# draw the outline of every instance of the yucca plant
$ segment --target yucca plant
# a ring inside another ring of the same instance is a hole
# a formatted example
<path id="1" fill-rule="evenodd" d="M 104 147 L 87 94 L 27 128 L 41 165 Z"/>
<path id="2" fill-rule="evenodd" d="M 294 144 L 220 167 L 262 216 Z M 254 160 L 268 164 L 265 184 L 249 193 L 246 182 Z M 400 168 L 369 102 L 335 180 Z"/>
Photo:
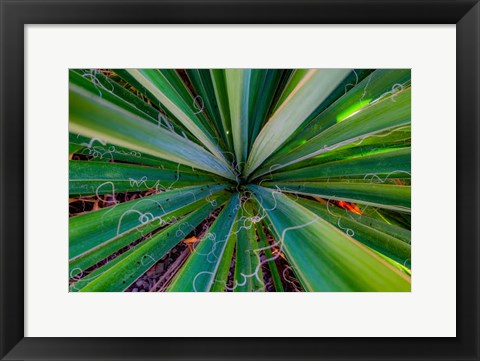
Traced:
<path id="1" fill-rule="evenodd" d="M 70 69 L 69 94 L 70 165 L 69 280 L 70 291 L 132 291 L 151 274 L 149 291 L 277 291 L 292 290 L 317 291 L 410 291 L 411 267 L 410 225 L 411 153 L 411 95 L 410 70 L 396 69 L 185 69 Z"/>

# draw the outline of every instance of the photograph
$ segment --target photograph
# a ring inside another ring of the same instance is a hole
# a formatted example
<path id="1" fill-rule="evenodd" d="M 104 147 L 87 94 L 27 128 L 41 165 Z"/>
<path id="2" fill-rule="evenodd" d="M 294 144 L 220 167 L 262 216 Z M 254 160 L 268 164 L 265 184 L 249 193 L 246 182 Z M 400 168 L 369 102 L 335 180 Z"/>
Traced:
<path id="1" fill-rule="evenodd" d="M 318 68 L 310 69 L 218 69 L 89 68 L 69 70 L 68 241 L 68 292 L 411 292 L 412 265 L 411 236 L 411 69 Z"/>
<path id="2" fill-rule="evenodd" d="M 24 1 L 0 0 L 2 5 L 0 114 L 2 234 L 0 238 L 0 361 L 182 360 L 455 361 L 479 360 L 480 182 L 480 0 L 389 1 L 385 0 L 179 1 L 86 0 Z"/>

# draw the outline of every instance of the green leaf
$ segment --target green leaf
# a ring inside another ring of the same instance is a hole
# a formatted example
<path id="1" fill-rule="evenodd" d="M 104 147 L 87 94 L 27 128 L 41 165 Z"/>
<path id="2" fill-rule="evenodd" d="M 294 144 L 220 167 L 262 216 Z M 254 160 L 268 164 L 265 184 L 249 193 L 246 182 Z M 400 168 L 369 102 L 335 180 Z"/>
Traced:
<path id="1" fill-rule="evenodd" d="M 127 69 L 128 73 L 140 83 L 144 87 L 170 112 L 214 155 L 221 161 L 226 164 L 225 159 L 219 147 L 215 142 L 215 136 L 208 127 L 205 119 L 202 123 L 201 109 L 195 109 L 198 107 L 194 97 L 190 94 L 188 90 L 177 75 L 171 72 L 154 69 Z"/>
<path id="2" fill-rule="evenodd" d="M 224 185 L 201 186 L 188 187 L 161 193 L 123 203 L 113 206 L 73 217 L 69 219 L 69 255 L 70 259 L 77 258 L 87 251 L 100 246 L 106 242 L 115 238 L 130 230 L 154 221 L 160 226 L 172 221 L 168 214 L 173 211 L 201 199 L 212 195 L 216 192 L 225 189 Z"/>
<path id="3" fill-rule="evenodd" d="M 265 178 L 271 182 L 284 181 L 310 181 L 321 180 L 326 178 L 343 177 L 356 177 L 362 179 L 370 180 L 374 182 L 383 182 L 389 178 L 401 178 L 405 177 L 410 178 L 411 166 L 411 148 L 399 149 L 350 158 L 334 162 L 325 163 L 315 166 L 305 167 L 295 170 L 275 173 L 270 176 Z"/>
<path id="4" fill-rule="evenodd" d="M 309 291 L 348 291 L 384 291 L 407 292 L 411 290 L 410 278 L 383 260 L 363 245 L 339 230 L 323 219 L 282 194 L 259 186 L 249 185 L 249 189 L 256 198 L 274 227 L 278 243 L 298 276 L 305 289 Z"/>
<path id="5" fill-rule="evenodd" d="M 177 274 L 166 291 L 183 292 L 207 292 L 211 290 L 227 245 L 233 227 L 240 203 L 239 195 L 234 193 L 223 210 L 220 213 L 211 227 L 202 238 L 192 254 Z"/>
<path id="6" fill-rule="evenodd" d="M 411 123 L 411 111 L 410 107 L 411 99 L 411 89 L 409 88 L 377 101 L 365 107 L 357 113 L 352 115 L 348 118 L 328 128 L 295 149 L 289 151 L 285 156 L 271 160 L 262 166 L 255 174 L 256 176 L 264 174 L 269 172 L 271 166 L 275 164 L 277 169 L 282 168 L 294 163 L 328 152 L 344 145 L 358 141 L 386 130 Z"/>
<path id="7" fill-rule="evenodd" d="M 204 218 L 218 206 L 210 204 L 195 211 L 186 217 L 161 231 L 136 247 L 131 249 L 91 274 L 84 280 L 74 287 L 82 292 L 113 292 L 124 291 L 153 265 L 157 262 L 192 231 L 196 228 Z"/>
<path id="8" fill-rule="evenodd" d="M 294 69 L 290 74 L 287 81 L 278 98 L 276 104 L 273 108 L 273 113 L 275 113 L 278 109 L 293 92 L 299 84 L 308 74 L 310 72 L 315 69 Z"/>
<path id="9" fill-rule="evenodd" d="M 403 228 L 407 229 L 411 229 L 411 213 L 401 213 L 389 210 L 388 209 L 374 208 L 367 206 L 362 205 L 358 205 L 363 214 L 387 224 L 394 225 Z"/>
<path id="10" fill-rule="evenodd" d="M 394 260 L 409 267 L 410 265 L 411 252 L 410 241 L 411 236 L 410 232 L 402 228 L 384 223 L 374 219 L 342 209 L 329 203 L 323 204 L 310 200 L 300 198 L 296 201 L 301 205 L 313 212 L 353 238 L 361 242 L 369 247 Z"/>
<path id="11" fill-rule="evenodd" d="M 157 168 L 118 163 L 93 162 L 77 161 L 69 161 L 69 192 L 70 196 L 99 195 L 104 194 L 113 194 L 121 192 L 136 192 L 149 189 L 160 190 L 164 190 L 194 185 L 214 183 L 219 182 L 221 178 L 193 172 L 190 168 L 190 172 L 169 169 L 165 170 Z"/>
<path id="12" fill-rule="evenodd" d="M 359 183 L 337 182 L 266 182 L 261 184 L 267 187 L 275 188 L 284 192 L 291 193 L 315 196 L 331 200 L 340 200 L 364 204 L 382 208 L 390 209 L 402 212 L 410 212 L 411 200 L 411 187 L 363 182 Z"/>
<path id="13" fill-rule="evenodd" d="M 302 73 L 302 77 L 288 95 L 280 99 L 281 104 L 276 110 L 259 134 L 254 143 L 243 174 L 247 176 L 252 172 L 283 143 L 288 139 L 316 108 L 321 102 L 325 100 L 328 96 L 345 77 L 349 71 L 344 69 L 332 70 L 313 69 Z M 296 72 L 295 76 L 301 72 Z"/>
<path id="14" fill-rule="evenodd" d="M 357 142 L 347 144 L 310 158 L 297 162 L 285 167 L 279 168 L 283 171 L 294 170 L 335 161 L 344 160 L 361 156 L 371 155 L 410 147 L 411 141 L 411 125 L 403 125 L 365 138 Z M 271 166 L 273 172 L 277 169 L 279 165 Z"/>
<path id="15" fill-rule="evenodd" d="M 227 178 L 235 179 L 230 167 L 212 155 L 196 144 L 182 137 L 158 127 L 117 106 L 70 83 L 69 102 L 70 106 L 69 121 L 69 128 L 71 132 L 98 139 L 158 157 L 209 171 Z"/>
<path id="16" fill-rule="evenodd" d="M 284 71 L 275 69 L 268 69 L 264 70 L 253 70 L 257 74 L 257 81 L 251 85 L 249 104 L 249 152 L 257 136 L 263 126 L 268 119 L 267 116 L 269 109 L 272 107 L 275 94 Z M 253 97 L 254 91 L 256 91 L 254 96 Z"/>
<path id="17" fill-rule="evenodd" d="M 126 291 L 139 277 L 152 279 L 151 273 L 145 274 L 153 265 L 181 249 L 181 257 L 161 274 L 162 291 L 266 291 L 264 280 L 272 281 L 276 291 L 284 291 L 282 273 L 277 258 L 281 256 L 282 269 L 292 271 L 305 291 L 369 291 L 406 292 L 411 290 L 411 72 L 407 69 L 94 69 L 71 69 L 69 84 L 69 185 L 70 189 L 69 250 L 69 282 L 71 291 Z M 78 213 L 79 202 L 94 202 L 94 210 Z M 191 240 L 196 241 L 192 253 Z"/>
<path id="18" fill-rule="evenodd" d="M 185 71 L 197 95 L 193 100 L 197 103 L 205 117 L 211 120 L 212 125 L 215 129 L 215 133 L 220 135 L 219 143 L 223 147 L 228 146 L 229 140 L 224 130 L 223 124 L 216 101 L 216 95 L 210 72 L 208 69 L 186 69 Z"/>
<path id="19" fill-rule="evenodd" d="M 226 82 L 229 104 L 232 135 L 236 159 L 238 164 L 241 164 L 245 162 L 247 158 L 248 145 L 249 111 L 249 97 L 250 83 L 252 71 L 249 69 L 226 69 L 225 74 Z"/>
<path id="20" fill-rule="evenodd" d="M 238 226 L 238 221 L 234 222 L 234 223 L 225 247 L 222 257 L 219 262 L 218 269 L 212 286 L 210 290 L 212 292 L 222 292 L 226 291 L 227 283 L 236 243 L 237 238 Z"/>
<path id="21" fill-rule="evenodd" d="M 233 292 L 243 292 L 264 291 L 263 275 L 260 260 L 260 254 L 258 250 L 258 244 L 255 231 L 255 221 L 253 217 L 253 210 L 251 202 L 246 202 L 243 206 L 240 214 L 236 248 L 236 257 Z"/>
<path id="22" fill-rule="evenodd" d="M 260 248 L 265 254 L 266 259 L 270 270 L 273 282 L 276 292 L 284 292 L 284 290 L 279 272 L 275 263 L 276 256 L 275 258 L 272 253 L 272 248 L 269 244 L 266 237 L 263 227 L 261 222 L 256 222 L 256 230 L 259 238 L 259 242 L 258 244 Z"/>
<path id="23" fill-rule="evenodd" d="M 234 150 L 232 134 L 229 103 L 227 89 L 225 71 L 222 69 L 211 69 L 210 71 L 212 82 L 213 87 L 216 99 L 216 104 L 218 108 L 219 113 L 222 124 L 222 129 L 224 136 L 226 140 L 227 150 L 233 155 Z"/>
<path id="24" fill-rule="evenodd" d="M 101 97 L 107 101 L 112 103 L 156 125 L 178 134 L 183 134 L 191 140 L 196 141 L 187 129 L 173 122 L 168 121 L 168 127 L 162 120 L 167 117 L 150 104 L 146 102 L 135 94 L 123 87 L 111 78 L 106 76 L 96 69 L 79 69 L 77 70 L 70 70 L 69 75 L 69 80 L 71 84 L 75 84 L 81 88 Z"/>
<path id="25" fill-rule="evenodd" d="M 78 134 L 70 133 L 69 136 L 69 144 L 76 147 L 75 154 L 87 157 L 89 161 L 106 162 L 114 162 L 131 163 L 139 165 L 144 165 L 157 167 L 163 170 L 188 171 L 189 170 L 201 173 L 202 174 L 209 174 L 208 172 L 178 163 L 139 152 L 128 148 L 122 147 L 105 142 L 101 139 L 82 136 Z"/>
<path id="26" fill-rule="evenodd" d="M 100 262 L 126 246 L 144 237 L 164 226 L 161 222 L 151 222 L 144 225 L 136 227 L 102 244 L 87 251 L 80 256 L 69 262 L 69 274 L 71 278 L 81 274 L 90 267 Z M 227 193 L 223 191 L 217 193 L 208 200 L 204 199 L 194 202 L 169 213 L 169 220 L 174 220 L 180 218 L 188 213 L 200 208 L 207 206 L 212 203 L 221 204 L 226 198 Z"/>
<path id="27" fill-rule="evenodd" d="M 194 137 L 186 127 L 178 120 L 175 117 L 169 110 L 164 108 L 161 103 L 159 103 L 155 96 L 150 92 L 124 69 L 113 69 L 116 74 L 120 77 L 119 81 L 123 87 L 129 88 L 129 91 L 139 98 L 146 102 L 153 107 L 158 108 L 159 112 L 157 119 L 158 125 L 178 134 L 180 134 L 189 139 L 201 145 L 202 143 Z"/>
<path id="28" fill-rule="evenodd" d="M 305 143 L 330 127 L 344 120 L 348 117 L 359 111 L 369 104 L 374 102 L 380 99 L 394 95 L 399 90 L 408 87 L 411 73 L 410 69 L 381 69 L 375 71 L 364 79 L 362 78 L 370 73 L 361 70 L 357 70 L 352 73 L 350 78 L 344 86 L 337 88 L 341 95 L 335 102 L 319 113 L 306 125 L 300 129 L 290 141 L 283 147 L 276 152 L 272 160 L 274 162 L 289 152 Z M 351 79 L 353 74 L 359 79 Z M 357 80 L 361 80 L 360 84 Z"/>

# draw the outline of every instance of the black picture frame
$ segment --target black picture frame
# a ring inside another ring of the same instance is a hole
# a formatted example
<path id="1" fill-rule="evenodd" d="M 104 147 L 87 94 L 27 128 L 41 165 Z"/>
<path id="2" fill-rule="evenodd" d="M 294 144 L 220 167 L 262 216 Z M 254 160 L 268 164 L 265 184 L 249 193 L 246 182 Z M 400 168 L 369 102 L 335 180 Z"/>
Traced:
<path id="1" fill-rule="evenodd" d="M 1 24 L 1 105 L 1 120 L 0 125 L 1 145 L 0 220 L 1 224 L 0 263 L 1 288 L 0 293 L 0 356 L 2 360 L 221 360 L 299 360 L 304 359 L 339 360 L 479 360 L 479 205 L 480 43 L 480 5 L 478 0 L 405 0 L 278 0 L 274 1 L 262 0 L 142 0 L 138 1 L 106 0 L 50 0 L 46 1 L 24 0 L 0 0 Z M 24 199 L 24 141 L 24 25 L 29 24 L 163 24 L 199 24 L 231 23 L 242 24 L 456 24 L 457 96 L 457 184 L 456 207 L 457 261 L 456 279 L 457 291 L 457 337 L 449 338 L 178 338 L 24 338 Z"/>

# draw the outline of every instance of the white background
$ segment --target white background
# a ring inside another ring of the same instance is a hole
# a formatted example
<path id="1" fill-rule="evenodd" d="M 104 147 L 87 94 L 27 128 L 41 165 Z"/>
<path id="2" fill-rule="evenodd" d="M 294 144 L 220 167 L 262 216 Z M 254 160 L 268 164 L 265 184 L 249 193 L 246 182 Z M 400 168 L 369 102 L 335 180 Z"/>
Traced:
<path id="1" fill-rule="evenodd" d="M 455 101 L 455 30 L 453 26 L 130 26 L 26 26 L 26 135 L 26 224 L 25 336 L 286 336 L 455 336 L 455 190 L 456 186 Z M 412 257 L 412 293 L 327 293 L 285 294 L 101 293 L 67 293 L 68 269 L 68 67 L 87 68 L 219 68 L 223 67 L 300 68 L 412 68 L 412 176 Z"/>

